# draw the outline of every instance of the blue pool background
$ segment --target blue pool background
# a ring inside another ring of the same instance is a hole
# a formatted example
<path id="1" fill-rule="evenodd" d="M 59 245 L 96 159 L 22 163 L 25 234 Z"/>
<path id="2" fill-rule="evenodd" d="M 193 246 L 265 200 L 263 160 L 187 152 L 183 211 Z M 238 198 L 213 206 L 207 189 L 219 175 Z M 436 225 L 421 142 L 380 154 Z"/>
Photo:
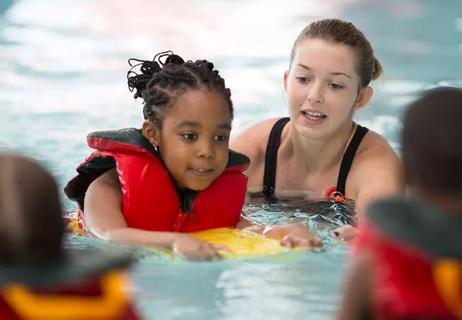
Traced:
<path id="1" fill-rule="evenodd" d="M 375 93 L 372 102 L 357 114 L 357 121 L 384 135 L 399 153 L 400 116 L 406 104 L 418 95 L 420 90 L 440 85 L 462 86 L 462 1 L 370 0 L 279 1 L 273 0 L 200 0 L 196 1 L 104 0 L 0 0 L 0 148 L 24 153 L 40 159 L 55 175 L 61 186 L 74 174 L 74 167 L 89 153 L 84 138 L 89 131 L 139 126 L 142 120 L 140 101 L 135 101 L 126 86 L 127 59 L 131 57 L 150 58 L 155 52 L 171 49 L 188 59 L 206 58 L 214 62 L 231 88 L 235 109 L 234 136 L 249 125 L 267 117 L 287 115 L 287 109 L 282 86 L 282 75 L 288 64 L 288 57 L 293 40 L 305 25 L 318 18 L 336 17 L 352 21 L 365 32 L 385 70 L 385 76 L 374 84 Z M 134 293 L 138 305 L 146 319 L 282 319 L 329 319 L 334 317 L 340 296 L 341 282 L 346 269 L 345 258 L 347 250 L 344 244 L 329 241 L 324 252 L 295 252 L 272 257 L 200 263 L 187 262 L 139 249 L 139 261 L 132 270 L 133 284 L 129 289 Z M 104 245 L 96 240 L 70 238 L 67 245 L 80 247 Z M 63 199 L 66 209 L 74 208 L 73 204 Z"/>

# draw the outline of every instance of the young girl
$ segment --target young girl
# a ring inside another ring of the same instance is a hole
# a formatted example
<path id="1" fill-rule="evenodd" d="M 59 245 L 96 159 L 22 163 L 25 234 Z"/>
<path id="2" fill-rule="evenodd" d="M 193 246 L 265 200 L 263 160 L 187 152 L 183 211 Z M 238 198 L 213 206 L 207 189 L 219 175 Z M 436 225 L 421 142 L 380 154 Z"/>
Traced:
<path id="1" fill-rule="evenodd" d="M 138 319 L 124 290 L 126 284 L 124 270 L 130 262 L 130 257 L 120 252 L 63 249 L 62 244 L 64 229 L 61 206 L 57 185 L 49 173 L 33 160 L 23 156 L 5 153 L 0 153 L 0 320 L 31 319 L 106 319 L 111 320 Z"/>
<path id="2" fill-rule="evenodd" d="M 426 93 L 409 107 L 405 115 L 402 137 L 402 147 L 404 167 L 410 193 L 409 199 L 395 198 L 378 201 L 368 208 L 366 222 L 359 227 L 360 231 L 354 242 L 354 260 L 346 285 L 340 319 L 462 319 L 462 248 L 460 238 L 462 226 L 462 150 L 458 144 L 462 137 L 462 90 L 454 88 L 437 88 Z"/>
<path id="3" fill-rule="evenodd" d="M 162 53 L 155 56 L 153 61 L 128 60 L 139 62 L 141 73 L 137 74 L 131 69 L 128 73 L 129 90 L 136 90 L 135 98 L 141 97 L 144 101 L 144 121 L 141 130 L 133 129 L 93 133 L 88 136 L 88 144 L 97 150 L 78 168 L 79 175 L 68 183 L 65 191 L 68 197 L 77 201 L 84 214 L 86 228 L 92 233 L 103 238 L 171 249 L 196 259 L 207 259 L 218 257 L 218 251 L 225 248 L 192 237 L 183 233 L 221 227 L 234 227 L 238 224 L 246 193 L 246 177 L 241 173 L 248 165 L 248 158 L 228 149 L 228 143 L 233 115 L 230 91 L 211 63 L 204 60 L 184 62 L 182 58 L 170 53 Z M 295 226 L 288 231 L 285 226 L 276 228 L 267 234 L 274 237 L 289 236 L 284 240 L 286 245 L 308 245 L 305 240 L 309 235 L 307 229 Z"/>
<path id="4" fill-rule="evenodd" d="M 287 95 L 290 118 L 264 120 L 244 131 L 232 144 L 232 148 L 247 155 L 252 162 L 245 172 L 249 178 L 248 185 L 249 192 L 262 193 L 268 198 L 290 196 L 318 196 L 334 194 L 356 200 L 356 211 L 360 214 L 365 206 L 373 199 L 402 191 L 402 185 L 400 179 L 400 160 L 383 137 L 353 122 L 354 113 L 368 103 L 372 96 L 373 91 L 368 83 L 380 75 L 382 70 L 379 62 L 375 57 L 369 42 L 353 24 L 335 19 L 327 19 L 314 22 L 301 31 L 294 44 L 290 56 L 289 70 L 284 73 L 284 88 Z"/>

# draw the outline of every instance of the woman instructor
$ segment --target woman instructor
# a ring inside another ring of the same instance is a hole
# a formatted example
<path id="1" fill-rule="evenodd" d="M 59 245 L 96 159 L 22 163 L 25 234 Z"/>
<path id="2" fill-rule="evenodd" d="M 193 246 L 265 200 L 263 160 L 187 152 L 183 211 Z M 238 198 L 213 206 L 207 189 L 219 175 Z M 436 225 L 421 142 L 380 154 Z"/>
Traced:
<path id="1" fill-rule="evenodd" d="M 402 191 L 401 166 L 399 158 L 384 138 L 379 134 L 359 125 L 353 121 L 354 113 L 369 102 L 373 94 L 369 82 L 380 76 L 382 68 L 364 34 L 351 23 L 335 19 L 328 19 L 312 22 L 298 36 L 291 51 L 289 69 L 283 76 L 284 88 L 287 96 L 290 118 L 268 119 L 256 124 L 242 132 L 231 144 L 231 148 L 247 155 L 252 162 L 245 173 L 249 176 L 248 189 L 250 193 L 262 193 L 267 197 L 282 197 L 291 196 L 318 197 L 335 191 L 356 202 L 356 211 L 360 216 L 368 204 L 375 199 Z"/>

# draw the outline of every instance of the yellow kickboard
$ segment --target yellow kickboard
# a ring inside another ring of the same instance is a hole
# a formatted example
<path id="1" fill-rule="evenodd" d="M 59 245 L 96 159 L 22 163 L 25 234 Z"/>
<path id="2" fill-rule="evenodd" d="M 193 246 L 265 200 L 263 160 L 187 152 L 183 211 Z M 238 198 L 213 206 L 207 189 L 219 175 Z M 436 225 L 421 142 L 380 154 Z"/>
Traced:
<path id="1" fill-rule="evenodd" d="M 281 246 L 279 241 L 272 239 L 266 237 L 248 230 L 247 231 L 238 229 L 228 228 L 215 228 L 217 229 L 212 229 L 189 233 L 188 234 L 196 238 L 207 241 L 212 243 L 226 245 L 229 249 L 229 251 L 221 251 L 220 253 L 224 258 L 251 257 L 275 254 L 289 249 L 287 249 Z M 76 215 L 68 215 L 65 219 L 67 227 L 67 231 L 75 235 L 88 235 L 83 226 L 78 220 Z"/>
<path id="2" fill-rule="evenodd" d="M 230 228 L 218 228 L 216 229 L 211 229 L 197 232 L 189 233 L 193 237 L 213 243 L 218 244 L 226 245 L 230 251 L 222 251 L 220 252 L 224 258 L 267 255 L 278 253 L 287 249 L 280 245 L 280 242 L 276 240 L 268 238 L 262 235 L 254 233 L 254 232 Z"/>

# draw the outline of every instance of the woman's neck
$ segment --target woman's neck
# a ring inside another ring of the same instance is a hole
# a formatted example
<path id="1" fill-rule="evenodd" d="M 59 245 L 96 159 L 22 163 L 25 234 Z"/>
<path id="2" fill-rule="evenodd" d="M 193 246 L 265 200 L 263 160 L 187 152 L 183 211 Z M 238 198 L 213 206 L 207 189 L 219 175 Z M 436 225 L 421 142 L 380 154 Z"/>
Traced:
<path id="1" fill-rule="evenodd" d="M 288 126 L 288 137 L 286 146 L 281 145 L 282 150 L 285 150 L 287 156 L 296 160 L 304 165 L 306 171 L 316 171 L 328 169 L 340 165 L 344 153 L 355 131 L 357 125 L 353 122 L 347 123 L 333 135 L 320 139 L 311 139 L 303 137 L 295 130 L 293 126 Z"/>

